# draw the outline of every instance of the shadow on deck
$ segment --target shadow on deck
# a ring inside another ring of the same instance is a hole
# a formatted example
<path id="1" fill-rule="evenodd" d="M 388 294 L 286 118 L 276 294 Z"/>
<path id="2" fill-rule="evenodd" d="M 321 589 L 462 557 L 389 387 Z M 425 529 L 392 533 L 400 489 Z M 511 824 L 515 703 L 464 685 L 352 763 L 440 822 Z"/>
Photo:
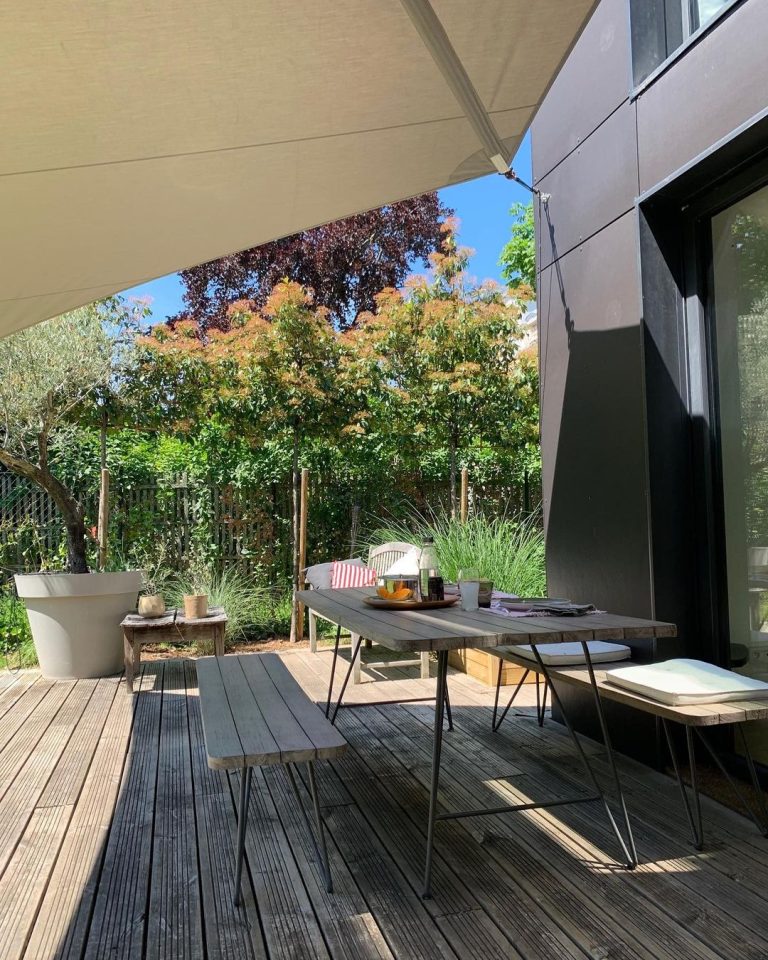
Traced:
<path id="1" fill-rule="evenodd" d="M 0 676 L 0 960 L 147 958 L 399 958 L 606 958 L 764 960 L 768 955 L 768 844 L 743 817 L 705 799 L 709 844 L 704 854 L 693 851 L 674 782 L 631 761 L 621 762 L 642 865 L 631 873 L 615 866 L 615 840 L 595 807 L 581 806 L 438 824 L 432 901 L 420 900 L 431 749 L 432 704 L 382 705 L 340 711 L 338 725 L 351 745 L 342 761 L 318 764 L 336 893 L 328 895 L 282 766 L 254 771 L 243 907 L 232 907 L 237 779 L 206 768 L 193 662 L 174 660 L 144 666 L 139 694 L 131 699 L 114 679 L 50 684 L 33 673 Z M 535 725 L 532 692 L 521 711 L 494 734 L 489 730 L 493 691 L 458 673 L 449 679 L 456 730 L 445 737 L 441 799 L 446 808 L 495 805 L 572 795 L 583 782 L 578 759 L 558 724 Z M 389 681 L 349 689 L 359 702 L 429 695 L 434 682 L 416 679 L 418 668 L 392 668 Z M 285 654 L 285 661 L 310 696 L 323 700 L 331 654 L 301 651 Z M 608 788 L 598 746 L 587 743 Z"/>

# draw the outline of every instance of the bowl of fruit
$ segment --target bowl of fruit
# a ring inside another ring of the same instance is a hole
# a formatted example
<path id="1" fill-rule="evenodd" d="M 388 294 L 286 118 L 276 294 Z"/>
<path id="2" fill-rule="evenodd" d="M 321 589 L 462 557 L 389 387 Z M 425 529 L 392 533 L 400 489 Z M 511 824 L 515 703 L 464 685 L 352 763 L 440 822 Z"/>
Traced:
<path id="1" fill-rule="evenodd" d="M 398 576 L 387 576 L 385 575 L 377 590 L 377 594 L 381 599 L 398 602 L 419 600 L 418 577 Z"/>

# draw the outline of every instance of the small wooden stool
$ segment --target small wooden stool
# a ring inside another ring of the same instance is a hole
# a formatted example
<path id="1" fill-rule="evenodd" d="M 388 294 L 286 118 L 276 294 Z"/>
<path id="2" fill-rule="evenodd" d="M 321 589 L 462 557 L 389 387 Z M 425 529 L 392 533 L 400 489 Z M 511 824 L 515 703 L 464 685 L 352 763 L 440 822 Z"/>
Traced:
<path id="1" fill-rule="evenodd" d="M 168 643 L 191 642 L 195 640 L 213 639 L 215 656 L 223 656 L 226 625 L 228 618 L 223 608 L 219 607 L 210 609 L 208 617 L 197 619 L 186 619 L 181 610 L 172 610 L 162 617 L 156 618 L 145 618 L 133 613 L 126 616 L 121 623 L 124 641 L 125 661 L 125 680 L 128 691 L 133 694 L 133 681 L 140 665 L 141 645 L 148 643 Z"/>

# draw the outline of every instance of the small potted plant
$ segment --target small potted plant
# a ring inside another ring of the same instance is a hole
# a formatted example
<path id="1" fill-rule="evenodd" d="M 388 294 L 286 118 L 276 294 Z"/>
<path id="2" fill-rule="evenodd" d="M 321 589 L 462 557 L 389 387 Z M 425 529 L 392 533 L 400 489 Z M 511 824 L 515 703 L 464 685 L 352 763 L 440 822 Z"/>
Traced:
<path id="1" fill-rule="evenodd" d="M 143 590 L 138 599 L 137 610 L 138 614 L 144 618 L 151 619 L 162 617 L 166 611 L 166 604 L 162 594 L 168 580 L 169 574 L 165 564 L 166 547 L 161 541 L 155 545 L 155 552 L 146 551 L 140 563 L 142 571 Z"/>
<path id="2" fill-rule="evenodd" d="M 190 565 L 189 576 L 184 582 L 185 591 L 183 595 L 184 615 L 187 620 L 206 618 L 208 614 L 208 599 L 210 583 L 210 575 L 208 569 L 200 558 L 194 557 Z"/>

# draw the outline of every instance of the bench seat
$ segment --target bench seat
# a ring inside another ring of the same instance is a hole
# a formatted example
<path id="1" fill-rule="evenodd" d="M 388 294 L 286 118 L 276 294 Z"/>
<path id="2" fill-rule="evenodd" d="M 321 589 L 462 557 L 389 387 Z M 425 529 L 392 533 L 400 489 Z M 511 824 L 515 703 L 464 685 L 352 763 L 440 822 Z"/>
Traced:
<path id="1" fill-rule="evenodd" d="M 309 822 L 297 781 L 296 763 L 307 764 L 308 789 L 314 811 L 316 836 L 310 835 L 324 874 L 328 892 L 333 892 L 323 825 L 314 770 L 314 761 L 339 757 L 348 748 L 344 738 L 303 691 L 277 654 L 266 653 L 237 656 L 207 657 L 196 661 L 203 732 L 208 765 L 212 768 L 240 772 L 240 795 L 235 875 L 235 905 L 239 907 L 251 778 L 253 766 L 285 764 L 294 794 L 309 829 Z"/>

